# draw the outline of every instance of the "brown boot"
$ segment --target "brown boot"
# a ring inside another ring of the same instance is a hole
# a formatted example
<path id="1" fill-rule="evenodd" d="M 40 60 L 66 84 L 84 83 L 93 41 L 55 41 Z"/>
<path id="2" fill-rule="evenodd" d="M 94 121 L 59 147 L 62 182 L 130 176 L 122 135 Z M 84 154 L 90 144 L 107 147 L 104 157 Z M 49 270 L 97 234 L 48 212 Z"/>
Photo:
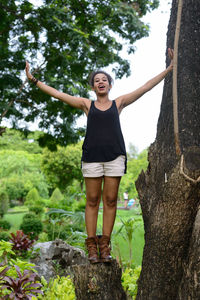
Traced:
<path id="1" fill-rule="evenodd" d="M 92 264 L 100 262 L 99 261 L 97 245 L 98 243 L 98 238 L 96 237 L 90 237 L 86 239 L 85 242 L 88 252 L 88 259 Z"/>
<path id="2" fill-rule="evenodd" d="M 110 254 L 111 249 L 110 244 L 110 237 L 106 236 L 107 235 L 103 235 L 98 237 L 98 242 L 100 254 L 100 261 L 103 262 L 111 262 L 112 258 L 112 256 Z"/>

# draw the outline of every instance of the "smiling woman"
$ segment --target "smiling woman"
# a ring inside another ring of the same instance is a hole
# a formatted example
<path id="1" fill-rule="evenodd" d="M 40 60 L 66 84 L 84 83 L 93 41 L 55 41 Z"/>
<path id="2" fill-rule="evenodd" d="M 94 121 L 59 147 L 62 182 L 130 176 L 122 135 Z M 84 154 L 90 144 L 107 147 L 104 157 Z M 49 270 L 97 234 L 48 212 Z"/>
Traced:
<path id="1" fill-rule="evenodd" d="M 106 262 L 110 262 L 112 258 L 110 254 L 110 240 L 115 220 L 116 214 L 118 190 L 121 178 L 126 173 L 126 150 L 120 124 L 119 115 L 124 108 L 134 102 L 151 89 L 167 76 L 173 67 L 173 51 L 168 49 L 169 56 L 171 59 L 171 63 L 165 70 L 155 77 L 139 88 L 132 92 L 118 97 L 113 101 L 109 99 L 109 93 L 112 87 L 112 79 L 110 75 L 101 70 L 93 72 L 90 78 L 90 84 L 92 89 L 96 95 L 96 102 L 86 98 L 72 96 L 68 94 L 61 92 L 45 84 L 33 77 L 29 70 L 29 65 L 27 61 L 26 66 L 26 74 L 28 79 L 44 92 L 55 98 L 56 98 L 71 106 L 84 111 L 87 117 L 87 127 L 85 139 L 83 144 L 82 163 L 82 172 L 85 180 L 87 201 L 85 214 L 86 228 L 88 236 L 86 240 L 86 245 L 88 249 L 90 263 Z M 103 227 L 101 236 L 96 236 L 97 223 L 99 206 L 102 197 L 103 203 Z"/>

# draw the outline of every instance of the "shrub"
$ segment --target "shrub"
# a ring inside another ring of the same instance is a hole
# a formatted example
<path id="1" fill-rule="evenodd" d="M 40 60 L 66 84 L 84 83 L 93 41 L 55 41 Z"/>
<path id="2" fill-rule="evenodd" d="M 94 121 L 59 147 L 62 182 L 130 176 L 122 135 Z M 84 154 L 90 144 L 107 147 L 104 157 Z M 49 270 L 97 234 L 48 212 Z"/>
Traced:
<path id="1" fill-rule="evenodd" d="M 9 205 L 9 199 L 8 195 L 4 190 L 0 190 L 0 216 L 3 217 L 3 215 L 7 212 Z"/>
<path id="2" fill-rule="evenodd" d="M 4 231 L 1 232 L 0 230 L 0 240 L 7 241 L 9 241 L 10 237 L 9 233 Z"/>
<path id="3" fill-rule="evenodd" d="M 31 206 L 29 209 L 30 212 L 34 212 L 36 215 L 41 216 L 44 212 L 44 208 L 40 206 Z"/>
<path id="4" fill-rule="evenodd" d="M 23 216 L 23 221 L 37 218 L 36 214 L 32 212 L 28 213 Z"/>
<path id="5" fill-rule="evenodd" d="M 26 197 L 26 200 L 24 204 L 29 207 L 34 206 L 40 203 L 40 196 L 37 189 L 36 188 L 32 188 L 28 193 Z"/>
<path id="6" fill-rule="evenodd" d="M 50 198 L 50 200 L 49 207 L 52 208 L 59 208 L 59 206 L 61 202 L 64 198 L 64 196 L 63 195 L 59 189 L 60 188 L 56 188 L 53 192 Z"/>
<path id="7" fill-rule="evenodd" d="M 11 224 L 6 220 L 0 219 L 0 228 L 7 230 L 9 230 L 11 228 Z"/>
<path id="8" fill-rule="evenodd" d="M 20 225 L 20 229 L 26 234 L 30 236 L 31 239 L 35 239 L 39 234 L 40 233 L 41 233 L 43 229 L 43 225 L 41 221 L 41 220 L 36 217 L 35 218 L 27 219 L 23 220 L 22 224 Z"/>

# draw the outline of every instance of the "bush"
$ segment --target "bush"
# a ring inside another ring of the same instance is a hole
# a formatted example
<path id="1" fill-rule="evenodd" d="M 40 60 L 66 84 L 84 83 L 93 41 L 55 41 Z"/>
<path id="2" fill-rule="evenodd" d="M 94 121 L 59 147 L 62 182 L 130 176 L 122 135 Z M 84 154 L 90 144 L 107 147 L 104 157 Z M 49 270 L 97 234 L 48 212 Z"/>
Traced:
<path id="1" fill-rule="evenodd" d="M 32 212 L 28 213 L 24 215 L 22 220 L 24 221 L 37 218 L 36 214 Z"/>
<path id="2" fill-rule="evenodd" d="M 37 189 L 36 188 L 32 188 L 34 189 L 31 189 L 28 193 L 26 197 L 26 200 L 24 204 L 29 207 L 34 206 L 40 204 L 40 196 Z"/>
<path id="3" fill-rule="evenodd" d="M 9 241 L 10 237 L 9 233 L 4 231 L 5 232 L 1 231 L 3 232 L 0 231 L 0 240 Z"/>
<path id="4" fill-rule="evenodd" d="M 59 188 L 56 188 L 53 192 L 50 198 L 50 200 L 49 207 L 52 208 L 60 208 L 60 204 L 61 202 L 64 198 L 63 194 L 60 192 Z"/>
<path id="5" fill-rule="evenodd" d="M 3 217 L 3 215 L 7 212 L 9 205 L 9 199 L 8 195 L 4 190 L 0 190 L 0 216 Z"/>
<path id="6" fill-rule="evenodd" d="M 31 239 L 35 239 L 39 234 L 40 233 L 41 233 L 43 229 L 43 225 L 41 221 L 41 220 L 36 217 L 34 218 L 29 218 L 23 219 L 23 221 L 20 227 L 20 228 L 25 234 L 29 235 Z"/>
<path id="7" fill-rule="evenodd" d="M 41 216 L 44 212 L 44 208 L 40 206 L 31 206 L 29 209 L 29 211 L 34 213 L 38 216 Z"/>
<path id="8" fill-rule="evenodd" d="M 7 230 L 9 230 L 11 228 L 11 224 L 6 220 L 0 219 L 0 228 Z"/>

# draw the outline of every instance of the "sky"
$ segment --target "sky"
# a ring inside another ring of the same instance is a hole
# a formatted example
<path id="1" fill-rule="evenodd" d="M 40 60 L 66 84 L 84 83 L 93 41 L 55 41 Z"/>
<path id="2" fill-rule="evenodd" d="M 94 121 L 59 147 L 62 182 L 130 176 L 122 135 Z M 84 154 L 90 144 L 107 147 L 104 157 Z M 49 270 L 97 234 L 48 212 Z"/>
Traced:
<path id="1" fill-rule="evenodd" d="M 150 25 L 150 31 L 149 36 L 140 40 L 135 43 L 136 49 L 135 53 L 131 55 L 123 54 L 130 62 L 131 70 L 131 76 L 127 78 L 125 77 L 115 81 L 112 89 L 110 93 L 110 99 L 114 99 L 119 96 L 130 92 L 141 86 L 147 81 L 155 76 L 164 70 L 166 66 L 165 62 L 166 44 L 166 37 L 172 1 L 160 0 L 160 4 L 159 8 L 143 17 L 143 20 Z M 129 143 L 133 144 L 139 152 L 147 148 L 155 140 L 157 128 L 157 123 L 159 115 L 164 81 L 163 81 L 147 93 L 134 103 L 125 108 L 120 115 L 121 126 L 127 150 L 129 149 Z M 77 124 L 81 126 L 86 124 L 86 116 L 80 118 Z M 113 79 L 115 75 L 111 73 Z"/>

